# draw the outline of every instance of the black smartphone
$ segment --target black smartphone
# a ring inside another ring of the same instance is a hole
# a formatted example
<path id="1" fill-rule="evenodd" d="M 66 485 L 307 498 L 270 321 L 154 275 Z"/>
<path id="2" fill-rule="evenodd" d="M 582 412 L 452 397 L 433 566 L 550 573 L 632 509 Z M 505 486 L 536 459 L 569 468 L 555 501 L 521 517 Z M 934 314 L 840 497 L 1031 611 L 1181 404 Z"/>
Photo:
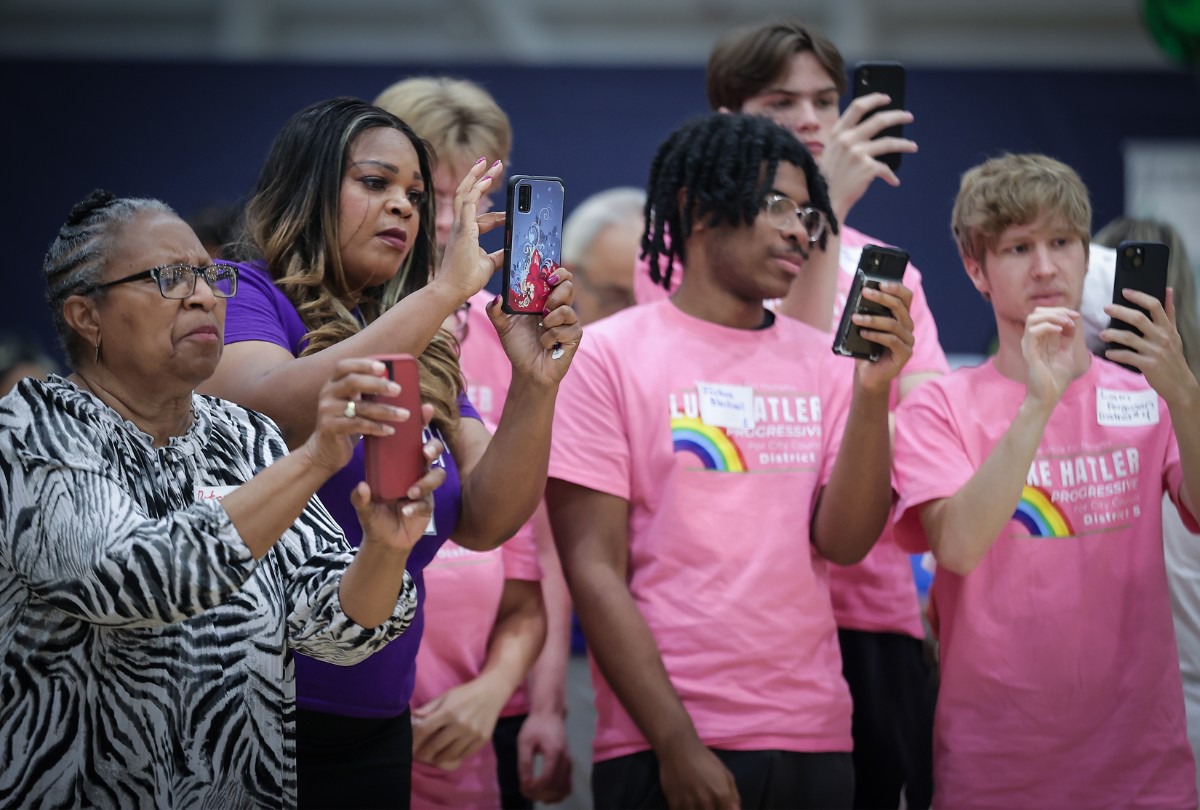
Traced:
<path id="1" fill-rule="evenodd" d="M 874 61 L 857 63 L 853 69 L 852 78 L 852 94 L 854 98 L 877 92 L 885 93 L 891 98 L 890 102 L 867 113 L 863 120 L 882 110 L 905 110 L 905 69 L 900 62 Z M 901 163 L 902 153 L 894 152 L 883 155 L 878 158 L 894 171 L 898 170 Z M 903 125 L 895 125 L 881 131 L 875 138 L 892 137 L 903 137 Z"/>
<path id="2" fill-rule="evenodd" d="M 1125 298 L 1121 292 L 1125 289 L 1134 289 L 1152 296 L 1165 306 L 1169 260 L 1169 249 L 1166 244 L 1157 242 L 1125 241 L 1118 244 L 1112 301 L 1115 304 L 1139 310 L 1149 317 L 1150 312 Z M 1131 331 L 1141 336 L 1141 331 L 1123 320 L 1112 318 L 1108 327 Z M 1127 349 L 1128 347 L 1110 343 L 1108 349 Z M 1123 367 L 1140 374 L 1139 369 L 1121 362 Z"/>
<path id="3" fill-rule="evenodd" d="M 423 453 L 423 427 L 421 415 L 420 375 L 416 359 L 406 354 L 373 355 L 385 365 L 387 378 L 401 385 L 400 393 L 395 396 L 377 396 L 378 400 L 410 411 L 411 417 L 403 423 L 391 423 L 396 432 L 389 436 L 368 435 L 364 437 L 365 474 L 374 501 L 384 501 L 405 498 L 408 489 L 424 475 L 428 466 Z"/>
<path id="4" fill-rule="evenodd" d="M 564 184 L 558 177 L 515 175 L 508 182 L 504 252 L 503 310 L 511 314 L 542 314 L 551 288 L 548 280 L 560 266 L 563 216 Z"/>
<path id="5" fill-rule="evenodd" d="M 848 298 L 837 330 L 832 348 L 833 352 L 840 355 L 866 359 L 876 362 L 884 352 L 881 345 L 863 337 L 858 326 L 852 322 L 851 317 L 854 313 L 892 317 L 891 311 L 877 303 L 863 298 L 862 291 L 864 287 L 878 288 L 882 281 L 901 281 L 909 260 L 907 252 L 899 249 L 868 244 L 863 249 Z"/>

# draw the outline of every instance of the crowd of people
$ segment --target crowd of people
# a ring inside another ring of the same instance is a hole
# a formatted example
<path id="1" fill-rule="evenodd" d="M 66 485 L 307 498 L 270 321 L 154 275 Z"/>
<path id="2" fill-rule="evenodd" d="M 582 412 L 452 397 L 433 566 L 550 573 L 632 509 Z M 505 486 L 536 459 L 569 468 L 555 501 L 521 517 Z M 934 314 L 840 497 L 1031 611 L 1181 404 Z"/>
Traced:
<path id="1" fill-rule="evenodd" d="M 566 222 L 544 312 L 509 315 L 486 286 L 503 262 L 479 237 L 505 224 L 502 202 L 514 134 L 507 115 L 480 85 L 443 76 L 405 78 L 369 101 L 345 96 L 311 104 L 284 123 L 238 216 L 207 211 L 194 229 L 165 202 L 95 190 L 71 210 L 44 258 L 45 297 L 67 369 L 22 341 L 1 352 L 9 392 L 0 402 L 0 807 L 530 807 L 562 801 L 572 790 L 565 693 L 573 614 L 585 637 L 596 698 L 591 797 L 596 808 L 1196 807 L 1200 717 L 1200 307 L 1183 243 L 1169 226 L 1124 218 L 1094 235 L 1088 188 L 1069 165 L 1036 152 L 996 156 L 964 172 L 949 225 L 968 278 L 994 311 L 998 351 L 980 365 L 951 372 L 916 267 L 861 294 L 887 315 L 853 314 L 852 323 L 883 351 L 876 361 L 834 355 L 830 343 L 870 238 L 846 222 L 874 181 L 902 182 L 883 157 L 918 150 L 914 140 L 880 133 L 914 119 L 877 92 L 840 107 L 847 71 L 836 45 L 799 21 L 782 20 L 731 31 L 714 45 L 706 76 L 711 111 L 665 134 L 642 188 L 612 188 L 581 202 Z M 425 473 L 399 500 L 381 500 L 367 483 L 364 437 L 388 436 L 410 419 L 422 423 Z M 1172 260 L 1166 300 L 1113 287 L 1114 246 L 1126 238 L 1168 243 Z M 410 354 L 420 367 L 420 412 L 386 404 L 400 390 L 376 355 Z M 927 551 L 937 563 L 928 603 L 918 600 L 909 555 Z"/>

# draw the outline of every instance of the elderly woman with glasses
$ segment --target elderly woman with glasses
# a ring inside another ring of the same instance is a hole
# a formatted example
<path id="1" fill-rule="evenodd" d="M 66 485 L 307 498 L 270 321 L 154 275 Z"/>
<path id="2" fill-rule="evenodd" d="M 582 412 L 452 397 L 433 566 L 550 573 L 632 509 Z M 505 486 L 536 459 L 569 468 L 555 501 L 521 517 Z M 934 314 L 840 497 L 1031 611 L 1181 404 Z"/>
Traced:
<path id="1" fill-rule="evenodd" d="M 236 405 L 194 393 L 221 359 L 226 301 L 238 290 L 236 266 L 212 263 L 192 230 L 163 202 L 94 193 L 73 209 L 45 259 L 47 299 L 73 373 L 44 381 L 26 378 L 0 405 L 0 715 L 0 806 L 138 806 L 276 807 L 296 804 L 293 649 L 328 662 L 353 665 L 404 633 L 414 617 L 417 592 L 404 564 L 431 517 L 433 489 L 445 478 L 442 469 L 428 471 L 406 501 L 374 502 L 365 482 L 352 495 L 364 538 L 355 552 L 313 493 L 349 460 L 358 434 L 385 435 L 413 415 L 370 400 L 371 395 L 396 392 L 375 360 L 343 359 L 314 396 L 314 431 L 291 455 L 272 421 Z M 423 447 L 429 460 L 442 451 L 436 440 Z"/>

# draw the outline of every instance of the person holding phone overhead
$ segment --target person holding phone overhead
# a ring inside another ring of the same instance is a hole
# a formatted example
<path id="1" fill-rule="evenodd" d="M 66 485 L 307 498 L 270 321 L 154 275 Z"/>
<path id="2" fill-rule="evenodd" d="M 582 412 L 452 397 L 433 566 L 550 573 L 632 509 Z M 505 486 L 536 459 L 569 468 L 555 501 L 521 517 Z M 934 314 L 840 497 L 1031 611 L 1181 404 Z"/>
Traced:
<path id="1" fill-rule="evenodd" d="M 1111 363 L 1094 359 L 1085 345 L 1080 312 L 1092 211 L 1084 183 L 1070 167 L 1041 154 L 1009 154 L 974 167 L 963 175 L 951 223 L 967 275 L 994 310 L 999 338 L 999 353 L 980 367 L 960 370 L 915 391 L 896 412 L 895 476 L 901 496 L 895 514 L 897 540 L 912 551 L 931 550 L 939 566 L 931 594 L 939 624 L 942 675 L 935 725 L 935 807 L 1195 807 L 1198 800 L 1163 560 L 1161 499 L 1167 493 L 1188 527 L 1195 532 L 1200 476 L 1200 388 L 1182 352 L 1172 295 L 1164 304 L 1141 292 L 1125 290 L 1126 305 L 1106 305 L 1105 312 L 1142 332 L 1107 327 L 1098 337 L 1122 347 L 1105 352 Z"/>
<path id="2" fill-rule="evenodd" d="M 596 807 L 850 807 L 853 795 L 850 698 L 841 670 L 826 577 L 829 563 L 847 564 L 862 558 L 880 534 L 891 506 L 888 392 L 912 351 L 911 292 L 893 281 L 863 293 L 895 317 L 855 318 L 886 350 L 878 362 L 856 361 L 852 375 L 829 349 L 829 335 L 765 309 L 764 301 L 781 296 L 803 270 L 810 252 L 839 227 L 813 157 L 790 133 L 760 116 L 712 114 L 676 129 L 658 149 L 650 170 L 644 250 L 654 267 L 682 258 L 688 271 L 672 299 L 630 308 L 595 323 L 565 385 L 556 417 L 546 499 L 563 566 L 593 660 L 598 720 L 592 779 Z"/>
<path id="3" fill-rule="evenodd" d="M 571 766 L 564 723 L 566 666 L 569 647 L 569 601 L 542 506 L 532 520 L 498 549 L 480 553 L 460 547 L 450 537 L 426 570 L 428 635 L 419 652 L 414 697 L 413 805 L 419 807 L 532 808 L 532 799 L 554 803 L 569 794 Z M 393 83 L 376 98 L 376 104 L 401 118 L 434 149 L 434 189 L 452 188 L 478 154 L 497 155 L 507 163 L 512 137 L 509 119 L 484 87 L 460 78 L 418 76 Z M 485 289 L 474 295 L 447 323 L 458 343 L 460 364 L 471 402 L 489 426 L 500 417 L 511 376 L 504 349 L 486 311 L 492 295 Z M 438 254 L 445 251 L 453 218 L 452 205 L 438 203 L 436 234 Z M 578 274 L 572 274 L 573 296 L 578 299 Z M 535 755 L 542 758 L 542 772 L 535 775 Z M 505 193 L 501 177 L 496 176 L 497 193 Z"/>
<path id="4" fill-rule="evenodd" d="M 452 337 L 440 327 L 498 268 L 499 255 L 481 250 L 478 234 L 501 223 L 503 214 L 477 215 L 477 205 L 503 163 L 481 156 L 456 188 L 450 238 L 439 268 L 434 269 L 433 179 L 427 147 L 400 118 L 358 99 L 339 98 L 313 104 L 291 117 L 274 141 L 245 214 L 245 232 L 240 267 L 242 287 L 229 310 L 225 355 L 207 388 L 271 416 L 292 445 L 307 438 L 315 418 L 310 391 L 325 370 L 349 355 L 408 353 L 418 358 L 423 401 L 435 407 L 430 432 L 448 448 L 433 464 L 446 470 L 446 482 L 436 495 L 433 519 L 407 562 L 420 598 L 425 592 L 421 572 L 449 534 L 466 548 L 491 549 L 512 535 L 533 512 L 542 492 L 555 397 L 580 339 L 568 272 L 558 276 L 544 317 L 509 317 L 500 312 L 498 300 L 487 308 L 512 366 L 512 387 L 494 436 L 490 436 L 465 395 Z M 351 668 L 331 667 L 304 657 L 297 660 L 299 804 L 303 807 L 403 807 L 409 804 L 412 743 L 409 703 L 423 619 L 420 601 L 411 631 L 372 660 Z M 364 473 L 361 444 L 349 466 L 322 489 L 321 497 L 344 527 L 348 516 L 339 509 Z M 352 545 L 359 536 L 346 527 Z"/>

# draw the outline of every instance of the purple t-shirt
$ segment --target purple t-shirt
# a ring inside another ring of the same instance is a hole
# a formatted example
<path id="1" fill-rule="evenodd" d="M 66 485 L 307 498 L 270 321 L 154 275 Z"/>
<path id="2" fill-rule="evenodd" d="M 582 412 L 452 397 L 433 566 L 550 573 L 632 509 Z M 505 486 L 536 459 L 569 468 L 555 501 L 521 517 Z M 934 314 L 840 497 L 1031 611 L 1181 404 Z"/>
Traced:
<path id="1" fill-rule="evenodd" d="M 447 479 L 436 491 L 433 525 L 411 552 L 406 566 L 416 585 L 418 597 L 416 613 L 409 630 L 363 662 L 349 667 L 326 664 L 296 653 L 297 703 L 300 708 L 355 717 L 380 718 L 397 716 L 407 708 L 413 690 L 416 653 L 423 633 L 425 588 L 422 572 L 457 525 L 461 492 L 456 462 L 448 449 L 436 463 L 444 465 Z M 305 326 L 289 300 L 273 283 L 260 263 L 241 264 L 237 294 L 227 302 L 225 344 L 251 340 L 273 343 L 298 356 L 304 346 Z M 361 528 L 349 497 L 352 489 L 366 477 L 362 442 L 356 446 L 352 460 L 319 490 L 319 498 L 343 529 L 350 544 L 357 547 L 361 542 Z M 464 395 L 458 402 L 463 418 L 481 418 Z M 430 435 L 443 439 L 435 429 Z"/>

